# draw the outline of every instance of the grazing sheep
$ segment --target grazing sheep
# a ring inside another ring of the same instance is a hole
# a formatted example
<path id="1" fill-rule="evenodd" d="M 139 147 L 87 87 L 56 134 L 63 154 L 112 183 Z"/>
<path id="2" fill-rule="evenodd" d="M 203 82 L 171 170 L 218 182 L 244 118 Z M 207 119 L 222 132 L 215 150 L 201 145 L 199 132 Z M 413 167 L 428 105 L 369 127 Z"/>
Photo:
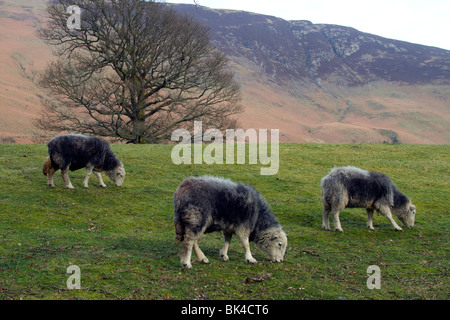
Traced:
<path id="1" fill-rule="evenodd" d="M 395 214 L 404 225 L 406 227 L 411 228 L 414 226 L 416 207 L 411 203 L 410 199 L 400 192 L 386 175 L 349 166 L 345 167 L 333 168 L 328 175 L 321 180 L 321 185 L 323 189 L 322 197 L 323 209 L 323 221 L 322 228 L 330 231 L 329 220 L 330 211 L 333 218 L 334 229 L 343 232 L 339 218 L 339 212 L 347 208 L 365 208 L 368 216 L 367 226 L 369 230 L 374 230 L 372 222 L 374 209 L 390 220 L 396 231 L 404 231 L 397 224 L 392 217 L 391 212 Z"/>
<path id="2" fill-rule="evenodd" d="M 101 186 L 106 187 L 100 174 L 103 170 L 117 186 L 121 186 L 125 176 L 125 170 L 122 163 L 115 155 L 107 142 L 100 138 L 74 134 L 68 134 L 55 137 L 48 142 L 48 156 L 44 164 L 43 169 L 44 175 L 48 175 L 48 185 L 54 188 L 53 176 L 56 171 L 61 169 L 62 177 L 68 189 L 74 189 L 69 179 L 68 170 L 74 171 L 86 167 L 86 175 L 82 185 L 88 189 L 88 180 L 93 171 L 96 176 Z"/>
<path id="3" fill-rule="evenodd" d="M 183 243 L 183 249 L 181 263 L 183 267 L 191 268 L 191 255 L 193 250 L 198 259 L 206 264 L 210 262 L 200 249 L 197 242 L 203 234 L 222 230 L 224 237 L 224 245 L 220 252 L 221 258 L 225 261 L 229 260 L 227 253 L 233 233 L 241 240 L 245 249 L 245 260 L 249 263 L 258 263 L 251 254 L 249 242 L 254 241 L 258 247 L 269 255 L 272 261 L 279 262 L 283 260 L 287 244 L 287 238 L 277 220 L 260 194 L 251 186 L 223 179 L 206 176 L 200 177 L 191 177 L 184 180 L 180 185 L 174 195 L 174 222 L 176 234 L 176 240 Z"/>

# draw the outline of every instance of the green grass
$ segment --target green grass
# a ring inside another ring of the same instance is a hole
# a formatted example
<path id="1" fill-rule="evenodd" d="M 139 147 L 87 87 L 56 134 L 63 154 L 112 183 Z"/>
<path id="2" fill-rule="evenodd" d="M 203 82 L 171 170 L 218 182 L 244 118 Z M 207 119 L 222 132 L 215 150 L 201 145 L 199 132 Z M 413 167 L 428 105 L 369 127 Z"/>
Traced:
<path id="1" fill-rule="evenodd" d="M 56 189 L 48 188 L 41 168 L 47 152 L 45 145 L 0 145 L 0 299 L 243 299 L 449 299 L 449 180 L 450 146 L 284 144 L 280 144 L 280 170 L 276 176 L 260 176 L 260 165 L 172 165 L 170 145 L 113 145 L 113 149 L 126 166 L 127 176 L 121 188 L 116 187 L 105 177 L 106 189 L 99 188 L 93 175 L 88 190 L 82 188 L 84 169 L 71 173 L 71 180 L 76 190 L 65 189 L 59 172 L 55 177 Z M 174 242 L 172 195 L 185 176 L 204 174 L 220 176 L 254 185 L 264 196 L 287 233 L 289 242 L 284 263 L 270 263 L 264 254 L 252 245 L 253 256 L 259 261 L 256 266 L 244 263 L 243 247 L 235 237 L 230 245 L 230 262 L 222 262 L 217 254 L 222 244 L 222 234 L 207 234 L 199 244 L 212 264 L 206 265 L 194 261 L 192 271 L 180 268 L 179 257 L 182 247 Z M 367 231 L 365 209 L 347 209 L 340 214 L 344 233 L 321 231 L 320 180 L 332 166 L 352 165 L 388 174 L 402 191 L 411 198 L 418 209 L 415 228 L 395 233 L 387 218 L 375 216 L 375 232 Z M 75 264 L 81 268 L 81 290 L 67 290 L 68 266 Z M 369 265 L 378 265 L 381 270 L 381 290 L 369 290 L 366 285 Z M 248 283 L 244 279 L 269 273 L 273 276 L 264 282 Z"/>

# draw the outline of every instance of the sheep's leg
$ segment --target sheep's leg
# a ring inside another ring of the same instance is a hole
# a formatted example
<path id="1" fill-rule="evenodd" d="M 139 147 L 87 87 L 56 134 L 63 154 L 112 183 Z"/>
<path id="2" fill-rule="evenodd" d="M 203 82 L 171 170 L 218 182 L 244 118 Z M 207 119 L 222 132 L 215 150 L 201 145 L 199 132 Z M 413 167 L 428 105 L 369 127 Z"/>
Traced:
<path id="1" fill-rule="evenodd" d="M 249 239 L 249 232 L 243 231 L 237 231 L 236 234 L 238 236 L 242 243 L 244 247 L 245 251 L 245 259 L 247 263 L 257 264 L 257 260 L 252 256 L 250 248 Z"/>
<path id="2" fill-rule="evenodd" d="M 88 183 L 88 181 L 93 171 L 93 167 L 91 166 L 87 166 L 86 169 L 86 175 L 84 180 L 83 183 L 84 188 L 89 188 Z"/>
<path id="3" fill-rule="evenodd" d="M 257 260 L 254 258 L 253 257 L 250 250 L 250 247 L 248 238 L 246 239 L 241 239 L 242 242 L 244 246 L 245 250 L 245 259 L 247 263 L 257 264 Z"/>
<path id="4" fill-rule="evenodd" d="M 331 210 L 328 204 L 324 203 L 323 206 L 323 217 L 322 228 L 325 230 L 330 230 L 329 221 L 329 215 Z"/>
<path id="5" fill-rule="evenodd" d="M 65 167 L 67 168 L 61 170 L 63 181 L 65 182 L 66 188 L 70 189 L 74 189 L 73 185 L 72 185 L 70 180 L 69 177 L 68 173 L 69 169 L 69 166 Z"/>
<path id="6" fill-rule="evenodd" d="M 210 263 L 206 256 L 204 254 L 201 250 L 198 245 L 198 241 L 196 240 L 194 243 L 193 250 L 195 254 L 199 261 L 200 261 L 207 264 Z"/>
<path id="7" fill-rule="evenodd" d="M 192 252 L 195 242 L 195 240 L 192 240 L 185 238 L 183 242 L 183 248 L 182 252 L 181 263 L 182 267 L 189 269 L 192 268 L 191 262 L 191 258 Z"/>
<path id="8" fill-rule="evenodd" d="M 224 231 L 223 233 L 224 237 L 224 245 L 222 249 L 220 251 L 220 257 L 221 257 L 223 261 L 229 261 L 229 258 L 227 254 L 232 237 L 232 233 L 228 233 Z"/>
<path id="9" fill-rule="evenodd" d="M 104 188 L 106 187 L 106 184 L 103 182 L 102 177 L 100 172 L 96 171 L 94 171 L 94 173 L 98 179 L 100 186 Z"/>
<path id="10" fill-rule="evenodd" d="M 374 210 L 372 209 L 367 208 L 366 210 L 368 218 L 367 224 L 367 228 L 372 231 L 374 231 L 375 230 L 373 226 L 373 216 Z"/>
<path id="11" fill-rule="evenodd" d="M 380 213 L 386 217 L 392 224 L 393 225 L 395 230 L 398 231 L 403 231 L 403 229 L 399 226 L 398 225 L 395 221 L 392 216 L 392 214 L 389 208 L 390 207 L 385 206 L 381 206 L 379 209 Z"/>
<path id="12" fill-rule="evenodd" d="M 56 170 L 52 168 L 50 168 L 48 172 L 47 182 L 48 186 L 52 187 L 53 188 L 55 187 L 54 182 L 54 174 Z"/>
<path id="13" fill-rule="evenodd" d="M 341 226 L 339 216 L 340 210 L 337 210 L 333 209 L 331 213 L 332 213 L 333 221 L 333 225 L 335 230 L 342 232 L 343 232 L 343 230 Z"/>

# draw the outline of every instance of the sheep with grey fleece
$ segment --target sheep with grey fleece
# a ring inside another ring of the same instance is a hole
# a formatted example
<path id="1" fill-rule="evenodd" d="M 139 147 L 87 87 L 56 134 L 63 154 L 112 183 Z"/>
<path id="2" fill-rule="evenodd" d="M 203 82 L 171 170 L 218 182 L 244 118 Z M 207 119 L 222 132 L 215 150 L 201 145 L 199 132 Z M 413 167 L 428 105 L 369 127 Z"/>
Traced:
<path id="1" fill-rule="evenodd" d="M 329 214 L 332 213 L 334 228 L 339 231 L 343 231 L 339 218 L 339 213 L 346 208 L 365 208 L 368 216 L 367 226 L 369 230 L 374 230 L 373 225 L 373 214 L 374 210 L 385 216 L 392 224 L 397 231 L 404 231 L 397 224 L 393 218 L 392 213 L 403 223 L 405 227 L 412 228 L 415 220 L 416 208 L 408 197 L 402 194 L 393 183 L 390 178 L 381 173 L 373 172 L 350 166 L 345 167 L 333 168 L 328 175 L 321 179 L 322 190 L 323 218 L 322 228 L 330 231 L 329 220 Z"/>
<path id="2" fill-rule="evenodd" d="M 191 268 L 191 255 L 193 250 L 198 259 L 205 264 L 210 262 L 198 246 L 198 241 L 203 234 L 222 230 L 224 237 L 224 245 L 220 252 L 220 257 L 225 261 L 229 260 L 228 251 L 232 235 L 236 235 L 243 244 L 245 251 L 245 260 L 249 263 L 257 263 L 250 250 L 249 242 L 254 241 L 259 248 L 268 254 L 272 261 L 279 262 L 283 260 L 287 244 L 287 237 L 274 215 L 261 195 L 254 187 L 241 183 L 234 182 L 226 179 L 207 176 L 186 178 L 179 186 L 174 195 L 174 221 L 176 236 L 176 240 L 183 243 L 181 262 L 182 267 Z"/>
<path id="3" fill-rule="evenodd" d="M 53 179 L 54 173 L 60 169 L 62 174 L 63 179 L 67 188 L 72 189 L 74 188 L 69 179 L 68 171 L 74 171 L 86 167 L 86 175 L 82 185 L 88 189 L 88 181 L 92 173 L 96 175 L 101 187 L 106 187 L 100 174 L 103 170 L 117 186 L 121 186 L 125 177 L 125 170 L 122 163 L 113 152 L 107 142 L 100 138 L 75 134 L 68 134 L 55 137 L 48 142 L 48 156 L 44 164 L 43 169 L 44 175 L 48 175 L 48 186 L 55 187 Z"/>

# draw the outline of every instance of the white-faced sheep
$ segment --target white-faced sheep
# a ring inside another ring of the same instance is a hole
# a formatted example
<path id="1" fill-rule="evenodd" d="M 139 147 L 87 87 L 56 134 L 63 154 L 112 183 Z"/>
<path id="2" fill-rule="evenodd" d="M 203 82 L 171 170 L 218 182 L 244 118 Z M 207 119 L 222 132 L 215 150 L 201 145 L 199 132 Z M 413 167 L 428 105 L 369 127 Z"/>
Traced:
<path id="1" fill-rule="evenodd" d="M 240 239 L 245 249 L 245 260 L 249 263 L 257 263 L 250 251 L 249 241 L 254 241 L 259 248 L 268 254 L 272 261 L 279 262 L 283 260 L 287 244 L 287 238 L 279 223 L 258 191 L 251 186 L 219 178 L 205 176 L 187 178 L 180 185 L 174 195 L 174 221 L 177 241 L 183 242 L 183 248 L 181 261 L 182 267 L 191 268 L 191 255 L 193 250 L 199 260 L 205 263 L 210 263 L 198 246 L 198 241 L 203 234 L 222 230 L 224 237 L 224 245 L 220 252 L 221 258 L 225 261 L 229 261 L 228 250 L 233 233 Z"/>
<path id="2" fill-rule="evenodd" d="M 67 188 L 72 189 L 74 188 L 69 179 L 68 172 L 80 169 L 86 167 L 86 175 L 82 185 L 88 189 L 88 179 L 93 172 L 97 177 L 101 186 L 106 187 L 100 174 L 103 170 L 117 186 L 121 186 L 125 176 L 125 170 L 121 161 L 115 155 L 106 141 L 100 138 L 74 134 L 68 134 L 55 137 L 48 142 L 48 156 L 44 164 L 43 169 L 44 175 L 48 175 L 48 185 L 54 188 L 53 176 L 56 171 L 61 169 L 62 177 Z"/>
<path id="3" fill-rule="evenodd" d="M 392 182 L 390 178 L 383 174 L 348 166 L 349 167 L 334 168 L 321 181 L 322 188 L 323 218 L 322 228 L 330 231 L 329 220 L 330 211 L 333 218 L 334 229 L 343 232 L 339 218 L 339 212 L 347 208 L 365 208 L 368 216 L 367 226 L 370 230 L 374 230 L 372 221 L 374 209 L 376 210 L 387 218 L 392 224 L 396 230 L 402 231 L 402 229 L 394 220 L 391 213 L 397 216 L 404 226 L 410 228 L 414 226 L 416 207 L 411 203 L 410 199 L 401 193 Z"/>

